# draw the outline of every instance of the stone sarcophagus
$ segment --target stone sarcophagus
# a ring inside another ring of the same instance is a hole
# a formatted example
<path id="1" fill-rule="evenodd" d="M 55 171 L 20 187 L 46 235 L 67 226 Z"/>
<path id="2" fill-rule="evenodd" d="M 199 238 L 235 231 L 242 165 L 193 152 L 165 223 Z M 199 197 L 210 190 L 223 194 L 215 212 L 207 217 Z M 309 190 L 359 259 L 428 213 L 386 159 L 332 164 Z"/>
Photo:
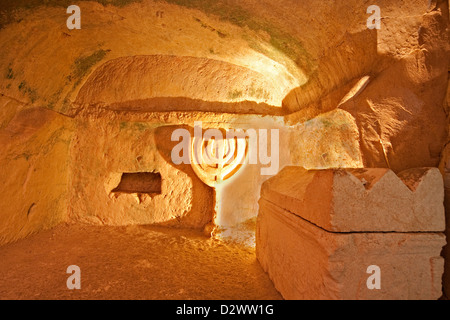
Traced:
<path id="1" fill-rule="evenodd" d="M 337 169 L 308 171 L 299 167 L 286 167 L 276 176 L 264 183 L 262 187 L 257 228 L 257 256 L 263 268 L 267 272 L 277 288 L 285 299 L 438 299 L 442 294 L 442 278 L 444 261 L 440 254 L 446 242 L 444 234 L 445 224 L 443 179 L 437 168 L 410 169 L 397 175 L 388 169 Z"/>

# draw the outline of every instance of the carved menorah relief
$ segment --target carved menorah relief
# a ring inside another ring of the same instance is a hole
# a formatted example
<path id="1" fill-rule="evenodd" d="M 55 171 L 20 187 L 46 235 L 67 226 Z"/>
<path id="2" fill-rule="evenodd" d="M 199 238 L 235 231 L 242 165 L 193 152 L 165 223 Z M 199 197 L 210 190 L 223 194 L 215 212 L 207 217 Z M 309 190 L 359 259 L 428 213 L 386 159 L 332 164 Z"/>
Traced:
<path id="1" fill-rule="evenodd" d="M 236 175 L 245 163 L 256 165 L 263 165 L 269 167 L 261 167 L 261 175 L 270 176 L 274 175 L 278 172 L 280 159 L 279 152 L 279 129 L 258 129 L 260 130 L 250 129 L 245 130 L 239 129 L 209 129 L 203 132 L 202 126 L 202 122 L 195 122 L 193 138 L 187 129 L 178 129 L 173 132 L 171 139 L 173 141 L 181 141 L 172 150 L 171 156 L 173 164 L 178 165 L 182 163 L 191 165 L 195 173 L 203 182 L 209 186 L 214 187 Z"/>
<path id="2" fill-rule="evenodd" d="M 237 173 L 243 165 L 248 154 L 249 147 L 248 140 L 244 134 L 230 138 L 224 136 L 220 130 L 208 130 L 202 138 L 194 136 L 192 140 L 192 167 L 194 171 L 201 180 L 209 186 L 213 187 L 220 183 L 229 179 Z"/>

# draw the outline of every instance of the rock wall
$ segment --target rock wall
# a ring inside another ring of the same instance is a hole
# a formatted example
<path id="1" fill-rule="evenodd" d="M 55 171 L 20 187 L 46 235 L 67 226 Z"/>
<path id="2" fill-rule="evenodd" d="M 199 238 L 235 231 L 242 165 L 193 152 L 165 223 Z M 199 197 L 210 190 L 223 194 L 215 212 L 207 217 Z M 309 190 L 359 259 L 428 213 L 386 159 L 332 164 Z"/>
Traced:
<path id="1" fill-rule="evenodd" d="M 70 220 L 107 225 L 156 224 L 177 227 L 202 228 L 213 222 L 223 227 L 230 227 L 255 217 L 258 210 L 257 204 L 262 183 L 275 174 L 286 165 L 291 164 L 291 155 L 288 146 L 291 132 L 283 126 L 282 117 L 264 117 L 253 115 L 202 113 L 182 113 L 178 112 L 164 113 L 145 113 L 88 108 L 83 110 L 75 119 L 76 129 L 71 149 L 69 213 Z M 194 138 L 194 122 L 202 121 L 203 130 L 214 128 L 241 130 L 253 129 L 256 133 L 256 145 L 251 146 L 259 160 L 260 148 L 268 146 L 259 143 L 260 137 L 258 129 L 263 129 L 267 135 L 269 150 L 262 150 L 274 161 L 268 164 L 250 163 L 249 158 L 231 179 L 219 185 L 214 189 L 201 180 L 190 164 L 173 164 L 172 151 L 181 141 L 172 141 L 172 134 L 179 129 L 184 129 Z M 161 175 L 161 194 L 148 195 L 144 192 L 114 192 L 120 182 L 121 176 L 125 173 L 157 173 Z M 278 130 L 277 150 L 270 150 L 272 129 Z M 273 166 L 274 173 L 268 175 L 261 175 L 262 170 Z"/>
<path id="2" fill-rule="evenodd" d="M 0 143 L 2 150 L 0 157 L 0 175 L 2 183 L 0 185 L 0 245 L 23 238 L 33 233 L 50 228 L 67 219 L 67 211 L 69 191 L 68 185 L 69 179 L 69 151 L 73 130 L 73 124 L 71 119 L 46 109 L 30 108 L 24 109 L 21 103 L 5 97 L 0 97 L 1 110 L 4 116 L 0 129 Z"/>
<path id="3" fill-rule="evenodd" d="M 96 224 L 117 225 L 156 224 L 201 228 L 214 220 L 215 193 L 213 189 L 202 183 L 189 165 L 174 166 L 170 158 L 174 144 L 171 140 L 172 131 L 176 129 L 144 122 L 108 121 L 101 120 L 79 121 L 71 151 L 71 170 L 69 206 L 69 218 L 76 221 L 83 221 Z M 159 173 L 161 177 L 161 193 L 152 195 L 145 192 L 114 192 L 123 173 Z"/>

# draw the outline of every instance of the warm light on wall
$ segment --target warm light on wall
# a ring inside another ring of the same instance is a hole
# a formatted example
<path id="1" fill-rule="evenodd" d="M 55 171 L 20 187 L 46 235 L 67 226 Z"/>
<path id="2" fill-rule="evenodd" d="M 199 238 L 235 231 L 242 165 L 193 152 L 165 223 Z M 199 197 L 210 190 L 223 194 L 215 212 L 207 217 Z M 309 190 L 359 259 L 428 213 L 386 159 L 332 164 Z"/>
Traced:
<path id="1" fill-rule="evenodd" d="M 209 138 L 205 136 L 201 139 L 194 137 L 192 143 L 192 166 L 194 171 L 201 180 L 209 186 L 214 187 L 230 178 L 239 171 L 244 162 L 248 152 L 248 144 L 247 139 L 235 137 L 231 139 L 219 137 L 217 135 L 222 135 L 221 130 L 215 130 L 217 136 Z"/>
<path id="2" fill-rule="evenodd" d="M 272 88 L 265 88 L 259 89 L 259 92 L 251 92 L 248 94 L 252 95 L 251 100 L 259 103 L 264 101 L 264 95 L 265 91 L 270 92 L 271 98 L 269 102 L 270 106 L 280 107 L 282 106 L 282 102 L 286 95 L 294 89 L 306 83 L 308 79 L 304 73 L 298 67 L 294 62 L 279 52 L 272 53 L 283 63 L 281 63 L 272 59 L 267 56 L 252 50 L 245 55 L 233 56 L 234 63 L 240 65 L 244 66 L 259 73 L 272 84 Z M 248 90 L 252 91 L 252 87 Z"/>

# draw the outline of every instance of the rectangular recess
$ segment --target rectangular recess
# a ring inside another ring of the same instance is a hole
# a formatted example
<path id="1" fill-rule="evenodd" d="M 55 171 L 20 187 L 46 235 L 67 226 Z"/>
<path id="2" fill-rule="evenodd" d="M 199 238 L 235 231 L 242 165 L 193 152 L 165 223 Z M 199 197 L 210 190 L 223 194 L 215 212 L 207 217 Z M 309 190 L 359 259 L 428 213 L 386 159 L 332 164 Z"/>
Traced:
<path id="1" fill-rule="evenodd" d="M 161 194 L 161 187 L 162 181 L 160 173 L 144 172 L 140 172 L 136 173 L 123 173 L 119 185 L 111 192 L 120 193 L 127 193 L 150 194 Z"/>

